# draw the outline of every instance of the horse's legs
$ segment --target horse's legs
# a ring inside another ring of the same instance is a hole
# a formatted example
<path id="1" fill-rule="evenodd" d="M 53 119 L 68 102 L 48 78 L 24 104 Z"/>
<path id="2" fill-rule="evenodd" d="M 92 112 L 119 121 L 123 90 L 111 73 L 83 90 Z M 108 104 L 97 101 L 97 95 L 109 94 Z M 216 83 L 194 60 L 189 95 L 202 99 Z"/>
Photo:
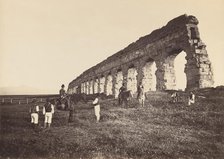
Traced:
<path id="1" fill-rule="evenodd" d="M 68 122 L 73 122 L 74 116 L 73 118 L 74 114 L 74 103 L 70 101 L 69 104 L 69 117 Z M 70 104 L 70 102 L 71 102 L 71 103 Z"/>
<path id="2" fill-rule="evenodd" d="M 122 96 L 120 94 L 119 99 L 119 105 L 122 106 L 123 106 L 123 104 L 124 100 Z"/>
<path id="3" fill-rule="evenodd" d="M 118 105 L 122 104 L 121 103 L 121 99 L 118 95 Z"/>
<path id="4" fill-rule="evenodd" d="M 124 100 L 125 107 L 127 108 L 128 106 L 128 101 L 126 97 Z"/>
<path id="5" fill-rule="evenodd" d="M 73 116 L 74 110 L 72 108 L 69 112 L 69 117 L 68 122 L 73 122 Z"/>
<path id="6" fill-rule="evenodd" d="M 143 108 L 145 104 L 145 100 L 143 99 L 142 99 L 142 106 Z"/>
<path id="7" fill-rule="evenodd" d="M 118 96 L 118 104 L 121 105 L 122 105 L 123 101 L 122 100 L 122 95 L 120 93 Z"/>

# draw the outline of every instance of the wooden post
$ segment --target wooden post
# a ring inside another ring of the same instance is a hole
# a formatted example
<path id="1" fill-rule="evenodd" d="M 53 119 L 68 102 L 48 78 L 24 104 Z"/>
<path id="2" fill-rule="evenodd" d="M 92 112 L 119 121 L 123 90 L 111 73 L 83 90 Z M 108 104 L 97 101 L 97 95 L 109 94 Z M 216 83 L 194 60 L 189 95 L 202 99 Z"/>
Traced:
<path id="1" fill-rule="evenodd" d="M 19 104 L 20 106 L 21 102 L 19 99 Z"/>
<path id="2" fill-rule="evenodd" d="M 13 103 L 13 99 L 11 97 L 11 105 Z"/>
<path id="3" fill-rule="evenodd" d="M 4 98 L 2 98 L 2 103 L 4 103 Z"/>
<path id="4" fill-rule="evenodd" d="M 27 105 L 29 103 L 29 99 L 27 97 Z"/>
<path id="5" fill-rule="evenodd" d="M 42 102 L 42 98 L 41 97 L 40 102 Z"/>

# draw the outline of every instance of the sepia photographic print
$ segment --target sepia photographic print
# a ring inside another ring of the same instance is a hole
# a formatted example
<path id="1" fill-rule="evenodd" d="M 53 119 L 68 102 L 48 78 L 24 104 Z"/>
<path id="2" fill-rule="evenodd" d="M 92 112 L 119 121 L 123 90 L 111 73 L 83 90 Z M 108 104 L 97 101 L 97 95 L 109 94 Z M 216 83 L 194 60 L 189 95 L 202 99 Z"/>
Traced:
<path id="1" fill-rule="evenodd" d="M 25 158 L 38 159 L 224 159 L 224 39 L 224 0 L 168 0 L 57 0 L 0 0 L 0 159 L 21 159 Z"/>

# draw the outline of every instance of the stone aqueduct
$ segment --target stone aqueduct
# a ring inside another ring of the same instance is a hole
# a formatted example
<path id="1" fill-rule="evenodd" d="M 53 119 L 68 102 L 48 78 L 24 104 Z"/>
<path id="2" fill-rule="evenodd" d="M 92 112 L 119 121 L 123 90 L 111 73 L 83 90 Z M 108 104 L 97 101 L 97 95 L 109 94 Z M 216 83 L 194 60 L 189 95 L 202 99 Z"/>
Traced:
<path id="1" fill-rule="evenodd" d="M 193 16 L 182 15 L 168 22 L 167 25 L 152 32 L 152 33 L 141 38 L 127 47 L 109 57 L 105 60 L 84 72 L 70 83 L 68 87 L 68 93 L 84 93 L 88 94 L 103 93 L 110 95 L 118 96 L 119 89 L 123 83 L 126 85 L 127 89 L 132 91 L 132 93 L 136 93 L 139 82 L 143 83 L 146 92 L 152 90 L 152 72 L 151 67 L 154 61 L 157 69 L 155 73 L 156 77 L 156 90 L 170 90 L 175 89 L 175 79 L 176 81 L 174 66 L 174 61 L 176 56 L 183 51 L 186 53 L 186 61 L 185 70 L 187 83 L 186 90 L 191 90 L 201 88 L 209 87 L 213 86 L 213 74 L 211 64 L 206 50 L 206 46 L 202 41 L 199 35 L 198 26 L 197 28 L 198 20 Z"/>

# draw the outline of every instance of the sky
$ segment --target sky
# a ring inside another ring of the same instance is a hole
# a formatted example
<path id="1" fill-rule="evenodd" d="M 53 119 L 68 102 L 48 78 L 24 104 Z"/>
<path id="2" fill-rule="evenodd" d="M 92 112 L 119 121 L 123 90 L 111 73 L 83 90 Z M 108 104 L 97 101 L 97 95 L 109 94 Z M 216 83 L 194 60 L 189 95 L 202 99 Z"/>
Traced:
<path id="1" fill-rule="evenodd" d="M 168 0 L 93 0 L 0 0 L 0 90 L 0 94 L 15 93 L 32 93 L 36 94 L 47 93 L 57 93 L 60 88 L 61 84 L 65 84 L 67 89 L 68 84 L 85 70 L 93 66 L 137 40 L 142 36 L 149 34 L 154 30 L 166 25 L 168 21 L 183 14 L 192 15 L 196 16 L 199 21 L 198 25 L 201 39 L 207 46 L 208 55 L 212 63 L 214 74 L 215 86 L 224 85 L 224 77 L 223 73 L 224 65 L 223 58 L 224 60 L 224 30 L 224 0 Z M 186 61 L 181 61 L 182 65 Z"/>

